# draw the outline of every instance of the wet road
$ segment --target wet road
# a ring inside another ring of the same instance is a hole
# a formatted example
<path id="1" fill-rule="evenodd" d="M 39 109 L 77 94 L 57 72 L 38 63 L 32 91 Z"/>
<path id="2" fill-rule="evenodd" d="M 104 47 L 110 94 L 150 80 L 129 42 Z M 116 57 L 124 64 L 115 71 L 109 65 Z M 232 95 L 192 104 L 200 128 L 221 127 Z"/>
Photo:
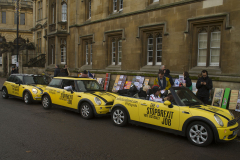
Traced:
<path id="1" fill-rule="evenodd" d="M 21 100 L 11 98 L 7 100 L 0 98 L 0 160 L 51 160 L 55 159 L 59 160 L 90 159 L 163 159 L 197 159 L 201 160 L 214 159 L 226 159 L 237 160 L 240 156 L 240 140 L 237 139 L 229 143 L 213 144 L 204 148 L 194 146 L 189 143 L 186 138 L 142 127 L 130 125 L 126 127 L 117 127 L 113 125 L 109 117 L 97 118 L 90 120 L 85 120 L 81 118 L 79 114 L 54 107 L 50 110 L 44 110 L 40 104 L 25 105 Z"/>

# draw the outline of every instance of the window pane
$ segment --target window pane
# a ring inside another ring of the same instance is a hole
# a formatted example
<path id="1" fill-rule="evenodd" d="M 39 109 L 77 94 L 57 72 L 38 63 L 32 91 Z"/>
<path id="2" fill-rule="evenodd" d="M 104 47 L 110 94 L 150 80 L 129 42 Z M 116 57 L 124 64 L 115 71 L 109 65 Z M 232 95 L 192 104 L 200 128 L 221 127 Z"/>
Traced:
<path id="1" fill-rule="evenodd" d="M 17 13 L 14 13 L 14 24 L 17 24 Z"/>
<path id="2" fill-rule="evenodd" d="M 199 41 L 199 48 L 207 48 L 207 41 Z"/>
<path id="3" fill-rule="evenodd" d="M 162 62 L 162 58 L 161 57 L 157 57 L 157 62 Z"/>
<path id="4" fill-rule="evenodd" d="M 2 23 L 6 24 L 6 12 L 2 12 Z"/>
<path id="5" fill-rule="evenodd" d="M 153 62 L 153 57 L 149 57 L 148 60 L 148 62 Z"/>
<path id="6" fill-rule="evenodd" d="M 148 54 L 149 52 L 149 58 L 151 56 L 152 58 L 153 54 L 153 51 L 149 51 Z"/>
<path id="7" fill-rule="evenodd" d="M 119 3 L 119 9 L 122 10 L 123 8 L 123 0 L 119 0 L 120 2 L 119 1 L 120 5 Z"/>
<path id="8" fill-rule="evenodd" d="M 148 38 L 148 44 L 153 44 L 153 38 Z"/>
<path id="9" fill-rule="evenodd" d="M 117 9 L 117 0 L 113 0 L 113 11 L 116 11 Z"/>
<path id="10" fill-rule="evenodd" d="M 207 50 L 206 49 L 202 49 L 200 50 L 199 51 L 199 56 L 206 56 L 207 54 Z"/>
<path id="11" fill-rule="evenodd" d="M 162 51 L 157 51 L 157 57 L 162 56 Z"/>
<path id="12" fill-rule="evenodd" d="M 20 16 L 20 25 L 25 25 L 25 13 L 21 13 Z"/>
<path id="13" fill-rule="evenodd" d="M 201 40 L 206 41 L 207 39 L 207 33 L 199 33 L 199 38 L 200 42 Z"/>
<path id="14" fill-rule="evenodd" d="M 198 62 L 204 63 L 202 62 L 206 63 L 206 56 L 200 56 Z"/>
<path id="15" fill-rule="evenodd" d="M 214 63 L 219 63 L 219 56 L 215 56 L 211 57 L 211 62 Z"/>
<path id="16" fill-rule="evenodd" d="M 148 45 L 148 50 L 153 50 L 153 45 Z"/>

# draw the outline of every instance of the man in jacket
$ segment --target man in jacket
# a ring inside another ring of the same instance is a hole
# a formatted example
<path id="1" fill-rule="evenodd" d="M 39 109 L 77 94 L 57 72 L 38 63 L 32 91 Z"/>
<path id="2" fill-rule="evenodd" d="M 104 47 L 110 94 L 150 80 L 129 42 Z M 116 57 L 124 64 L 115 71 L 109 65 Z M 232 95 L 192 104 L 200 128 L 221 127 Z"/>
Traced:
<path id="1" fill-rule="evenodd" d="M 54 77 L 57 77 L 59 75 L 60 71 L 59 65 L 56 65 L 55 68 L 54 73 Z"/>
<path id="2" fill-rule="evenodd" d="M 213 88 L 212 81 L 208 76 L 208 72 L 205 70 L 203 70 L 201 74 L 202 74 L 202 77 L 199 78 L 197 82 L 196 87 L 198 90 L 197 96 L 199 100 L 200 100 L 205 104 L 207 104 L 209 99 L 209 91 Z"/>
<path id="3" fill-rule="evenodd" d="M 165 71 L 164 76 L 168 78 L 169 78 L 169 80 L 172 87 L 174 84 L 173 80 L 170 74 L 170 70 L 169 69 L 165 69 Z"/>
<path id="4" fill-rule="evenodd" d="M 159 70 L 158 76 L 154 81 L 154 85 L 159 85 L 161 89 L 161 90 L 165 90 L 166 91 L 167 89 L 168 91 L 171 86 L 169 79 L 170 78 L 164 77 L 164 73 L 163 70 Z"/>

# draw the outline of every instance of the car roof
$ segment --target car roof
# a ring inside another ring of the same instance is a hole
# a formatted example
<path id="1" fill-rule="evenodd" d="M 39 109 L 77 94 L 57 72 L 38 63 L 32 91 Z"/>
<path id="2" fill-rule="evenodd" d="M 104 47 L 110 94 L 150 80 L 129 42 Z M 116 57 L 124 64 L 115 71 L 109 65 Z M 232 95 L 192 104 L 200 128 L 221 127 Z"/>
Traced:
<path id="1" fill-rule="evenodd" d="M 61 76 L 57 77 L 54 77 L 54 79 L 62 79 L 75 80 L 93 80 L 95 79 L 87 78 L 76 77 L 66 76 L 59 77 Z"/>

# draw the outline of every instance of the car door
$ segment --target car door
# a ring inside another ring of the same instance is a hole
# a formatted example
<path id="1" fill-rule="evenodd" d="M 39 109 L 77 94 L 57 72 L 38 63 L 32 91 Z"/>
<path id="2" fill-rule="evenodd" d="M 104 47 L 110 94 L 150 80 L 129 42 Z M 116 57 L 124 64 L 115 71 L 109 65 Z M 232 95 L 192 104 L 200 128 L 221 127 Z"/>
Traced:
<path id="1" fill-rule="evenodd" d="M 179 128 L 179 106 L 175 105 L 173 105 L 173 108 L 171 108 L 163 103 L 150 101 L 148 100 L 142 100 L 140 103 L 139 112 L 140 120 L 141 122 L 166 128 L 178 130 Z"/>
<path id="2" fill-rule="evenodd" d="M 48 93 L 50 97 L 53 104 L 60 104 L 60 101 L 59 101 L 61 93 L 61 85 L 62 79 L 55 78 L 53 79 L 52 80 L 46 88 L 46 90 Z"/>
<path id="3" fill-rule="evenodd" d="M 16 92 L 16 96 L 21 97 L 23 96 L 23 92 L 25 88 L 23 84 L 23 76 L 16 76 L 16 84 L 17 82 L 16 86 L 16 90 L 18 87 L 18 92 Z"/>
<path id="4" fill-rule="evenodd" d="M 14 91 L 12 90 L 13 88 L 13 80 L 14 78 L 13 77 L 15 76 L 11 75 L 4 84 L 5 87 L 7 88 L 8 94 L 13 95 Z"/>
<path id="5" fill-rule="evenodd" d="M 11 92 L 13 92 L 11 94 L 15 96 L 18 96 L 19 94 L 19 84 L 17 84 L 19 80 L 16 76 L 13 76 L 12 83 L 11 84 L 12 88 Z"/>

